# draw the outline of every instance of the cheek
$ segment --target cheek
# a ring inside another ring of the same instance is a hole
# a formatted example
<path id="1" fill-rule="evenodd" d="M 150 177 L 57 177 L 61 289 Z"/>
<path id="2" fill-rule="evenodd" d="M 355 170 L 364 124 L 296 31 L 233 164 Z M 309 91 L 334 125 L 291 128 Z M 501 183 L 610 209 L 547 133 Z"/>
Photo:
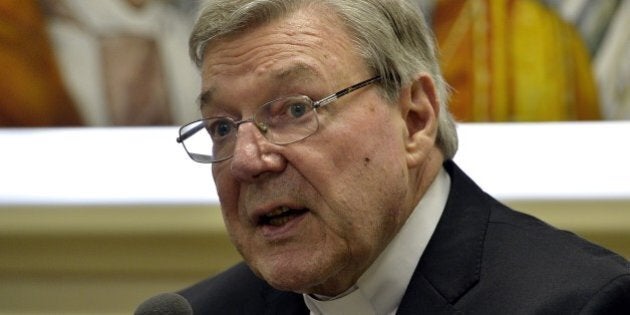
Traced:
<path id="1" fill-rule="evenodd" d="M 398 176 L 405 173 L 406 164 L 404 140 L 404 123 L 396 115 L 396 111 L 382 103 L 372 104 L 350 104 L 354 110 L 336 112 L 323 123 L 326 127 L 322 130 L 320 135 L 316 138 L 318 143 L 312 143 L 310 148 L 318 148 L 312 150 L 318 162 L 316 166 L 323 180 L 333 186 L 343 186 L 345 190 L 353 188 L 361 189 L 366 182 L 366 176 L 371 183 L 367 184 L 387 183 L 385 176 Z M 326 185 L 314 185 L 321 187 L 326 187 Z"/>
<path id="2" fill-rule="evenodd" d="M 407 176 L 402 137 L 396 134 L 394 130 L 371 130 L 365 128 L 357 132 L 340 134 L 341 138 L 331 147 L 332 154 L 322 160 L 328 159 L 328 163 L 321 164 L 320 170 L 325 168 L 324 165 L 328 165 L 328 171 L 318 174 L 322 184 L 314 186 L 324 189 L 321 193 L 327 201 L 338 221 L 341 233 L 362 235 L 367 238 L 379 238 L 375 234 L 388 233 L 384 228 L 398 225 L 400 206 L 405 199 Z M 346 235 L 351 238 L 358 235 Z M 367 141 L 363 139 L 369 137 Z"/>
<path id="3" fill-rule="evenodd" d="M 244 216 L 243 211 L 239 211 L 239 186 L 234 180 L 224 179 L 215 176 L 215 180 L 224 224 L 229 237 L 238 252 L 244 257 L 251 249 L 250 239 L 252 231 L 247 223 L 247 218 L 242 217 Z"/>
<path id="4" fill-rule="evenodd" d="M 226 174 L 228 168 L 217 169 L 213 167 L 213 177 L 220 203 L 224 221 L 229 230 L 235 225 L 239 215 L 238 207 L 239 191 L 239 187 L 238 183 Z"/>

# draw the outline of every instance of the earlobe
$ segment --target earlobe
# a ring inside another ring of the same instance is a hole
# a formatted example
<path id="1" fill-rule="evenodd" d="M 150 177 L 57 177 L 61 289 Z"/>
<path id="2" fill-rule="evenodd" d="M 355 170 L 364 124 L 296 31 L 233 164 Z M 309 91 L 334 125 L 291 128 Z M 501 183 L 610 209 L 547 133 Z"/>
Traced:
<path id="1" fill-rule="evenodd" d="M 413 167 L 423 162 L 429 153 L 435 146 L 437 131 L 439 107 L 439 103 L 433 79 L 427 73 L 422 73 L 414 79 L 408 87 L 401 94 L 401 101 L 404 105 L 403 110 L 403 116 L 405 119 L 407 135 L 406 140 L 407 161 L 408 167 Z"/>

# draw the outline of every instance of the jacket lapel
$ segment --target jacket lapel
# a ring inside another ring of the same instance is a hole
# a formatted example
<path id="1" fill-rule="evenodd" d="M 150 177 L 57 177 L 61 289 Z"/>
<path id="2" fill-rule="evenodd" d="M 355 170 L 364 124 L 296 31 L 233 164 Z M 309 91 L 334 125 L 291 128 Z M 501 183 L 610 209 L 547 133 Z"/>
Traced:
<path id="1" fill-rule="evenodd" d="M 264 314 L 271 315 L 276 315 L 284 314 L 288 315 L 301 314 L 308 315 L 310 312 L 307 307 L 301 294 L 290 292 L 279 291 L 269 287 L 263 294 L 266 305 Z"/>
<path id="2" fill-rule="evenodd" d="M 452 161 L 443 163 L 451 178 L 451 187 L 447 203 L 439 223 L 416 269 L 399 307 L 398 314 L 416 314 L 420 313 L 437 314 L 457 314 L 457 310 L 453 307 L 454 303 L 476 284 L 479 280 L 483 245 L 489 217 L 489 197 L 467 176 Z"/>

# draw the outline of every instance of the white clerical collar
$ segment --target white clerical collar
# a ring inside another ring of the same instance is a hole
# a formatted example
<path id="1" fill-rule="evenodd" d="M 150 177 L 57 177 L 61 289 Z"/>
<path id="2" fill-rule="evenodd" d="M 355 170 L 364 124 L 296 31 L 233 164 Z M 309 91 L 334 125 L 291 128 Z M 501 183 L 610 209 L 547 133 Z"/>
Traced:
<path id="1" fill-rule="evenodd" d="M 395 314 L 418 263 L 438 223 L 446 204 L 450 188 L 450 178 L 447 172 L 442 168 L 434 181 L 398 233 L 375 261 L 358 280 L 356 285 L 337 297 L 319 300 L 305 294 L 304 299 L 307 306 L 312 314 L 369 314 L 380 315 Z"/>

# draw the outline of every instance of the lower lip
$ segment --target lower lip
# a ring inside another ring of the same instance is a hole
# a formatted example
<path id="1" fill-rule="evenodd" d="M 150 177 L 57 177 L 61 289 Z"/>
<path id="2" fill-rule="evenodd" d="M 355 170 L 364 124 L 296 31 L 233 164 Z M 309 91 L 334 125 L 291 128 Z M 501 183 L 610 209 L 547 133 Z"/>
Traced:
<path id="1" fill-rule="evenodd" d="M 281 226 L 263 225 L 258 228 L 264 238 L 269 241 L 278 241 L 282 240 L 287 239 L 297 234 L 298 230 L 298 225 L 304 220 L 306 216 L 309 212 L 304 213 L 297 216 L 293 217 L 287 222 Z"/>

